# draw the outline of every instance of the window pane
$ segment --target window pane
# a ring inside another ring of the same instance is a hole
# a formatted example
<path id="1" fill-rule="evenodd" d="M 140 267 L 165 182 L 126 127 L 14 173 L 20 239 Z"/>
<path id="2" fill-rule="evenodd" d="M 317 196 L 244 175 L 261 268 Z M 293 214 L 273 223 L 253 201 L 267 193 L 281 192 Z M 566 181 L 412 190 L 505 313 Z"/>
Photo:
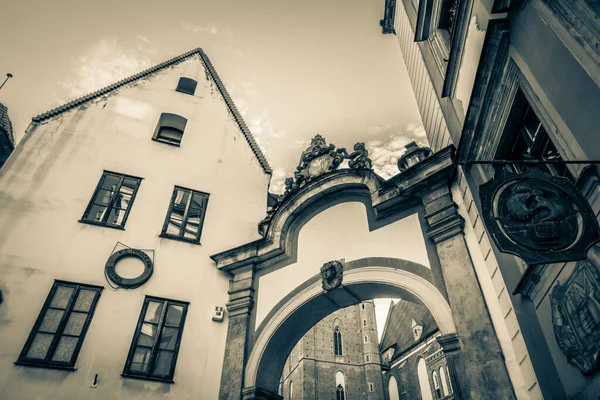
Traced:
<path id="1" fill-rule="evenodd" d="M 47 334 L 41 333 L 37 333 L 27 353 L 26 357 L 36 359 L 44 359 L 48 351 L 54 337 L 54 335 Z"/>
<path id="2" fill-rule="evenodd" d="M 159 321 L 162 310 L 164 303 L 160 302 L 150 301 L 148 304 L 145 316 L 144 321 L 149 322 L 158 323 Z"/>
<path id="3" fill-rule="evenodd" d="M 170 304 L 168 307 L 165 324 L 171 326 L 179 326 L 181 319 L 183 311 L 183 306 Z"/>
<path id="4" fill-rule="evenodd" d="M 175 346 L 177 341 L 178 333 L 178 329 L 176 328 L 164 327 L 160 340 L 159 347 L 161 349 L 171 350 L 175 350 Z"/>
<path id="5" fill-rule="evenodd" d="M 194 193 L 192 197 L 192 201 L 191 202 L 190 207 L 199 209 L 203 209 L 204 204 L 203 204 L 206 197 L 207 196 L 198 193 Z"/>
<path id="6" fill-rule="evenodd" d="M 112 198 L 116 192 L 117 191 L 113 191 L 102 189 L 101 189 L 96 193 L 96 197 L 95 197 L 93 202 L 98 205 L 101 205 L 106 206 L 110 204 Z"/>
<path id="7" fill-rule="evenodd" d="M 170 376 L 171 372 L 171 365 L 173 357 L 173 352 L 164 350 L 160 350 L 156 359 L 152 372 L 153 375 L 162 376 Z"/>
<path id="8" fill-rule="evenodd" d="M 52 358 L 53 361 L 64 362 L 70 362 L 79 338 L 70 337 L 66 336 L 62 336 Z"/>
<path id="9" fill-rule="evenodd" d="M 183 222 L 183 216 L 185 209 L 178 206 L 173 206 L 169 220 L 167 231 L 168 234 L 179 236 L 182 228 Z"/>
<path id="10" fill-rule="evenodd" d="M 123 210 L 113 208 L 110 213 L 107 223 L 110 224 L 120 226 L 124 225 L 123 224 L 123 220 L 125 215 L 125 211 Z"/>
<path id="11" fill-rule="evenodd" d="M 89 312 L 94 298 L 97 292 L 92 290 L 80 289 L 77 299 L 73 308 L 74 311 L 78 311 Z"/>
<path id="12" fill-rule="evenodd" d="M 87 216 L 86 218 L 87 220 L 98 221 L 98 222 L 102 221 L 106 212 L 107 207 L 95 205 L 93 205 L 90 209 L 90 211 Z"/>
<path id="13" fill-rule="evenodd" d="M 62 318 L 64 311 L 62 310 L 48 309 L 39 328 L 39 332 L 40 331 L 51 333 L 55 333 L 57 330 Z"/>
<path id="14" fill-rule="evenodd" d="M 59 286 L 56 291 L 51 302 L 50 307 L 56 308 L 65 309 L 74 292 L 74 288 L 65 286 Z"/>
<path id="15" fill-rule="evenodd" d="M 176 129 L 168 127 L 161 127 L 158 136 L 161 139 L 171 142 L 176 143 L 180 143 L 183 135 L 183 132 L 180 131 Z"/>
<path id="16" fill-rule="evenodd" d="M 183 213 L 187 205 L 190 193 L 188 190 L 178 189 L 176 189 L 177 191 L 174 202 L 174 208 L 176 207 Z"/>
<path id="17" fill-rule="evenodd" d="M 138 339 L 137 346 L 145 346 L 152 347 L 154 342 L 155 337 L 157 332 L 157 326 L 151 324 L 143 323 Z"/>
<path id="18" fill-rule="evenodd" d="M 73 312 L 69 317 L 63 333 L 70 335 L 79 336 L 81 333 L 84 325 L 87 318 L 87 314 L 81 313 Z"/>
<path id="19" fill-rule="evenodd" d="M 186 227 L 185 231 L 184 238 L 192 240 L 196 240 L 198 236 L 198 227 L 193 225 L 194 224 L 187 224 Z"/>
<path id="20" fill-rule="evenodd" d="M 139 185 L 139 180 L 137 179 L 129 178 L 125 178 L 122 185 L 120 189 L 120 193 L 125 194 L 133 194 L 136 190 Z"/>
<path id="21" fill-rule="evenodd" d="M 135 349 L 135 350 L 130 367 L 130 372 L 145 373 L 148 369 L 151 356 L 151 349 L 139 347 Z"/>
<path id="22" fill-rule="evenodd" d="M 133 195 L 127 194 L 119 193 L 115 202 L 114 205 L 115 208 L 123 209 L 123 210 L 127 209 L 130 202 L 131 202 L 132 196 Z"/>
<path id="23" fill-rule="evenodd" d="M 116 191 L 117 188 L 121 179 L 121 177 L 117 175 L 111 174 L 106 174 L 105 173 L 103 182 L 101 188 L 110 191 Z"/>

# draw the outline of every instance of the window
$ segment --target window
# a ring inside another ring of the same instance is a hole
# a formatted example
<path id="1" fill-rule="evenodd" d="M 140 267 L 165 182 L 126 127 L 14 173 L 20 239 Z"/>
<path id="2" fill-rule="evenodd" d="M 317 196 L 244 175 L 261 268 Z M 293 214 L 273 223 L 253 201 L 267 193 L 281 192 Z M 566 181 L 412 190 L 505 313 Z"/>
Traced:
<path id="1" fill-rule="evenodd" d="M 336 400 L 345 400 L 345 396 L 344 389 L 342 385 L 338 385 L 336 389 Z"/>
<path id="2" fill-rule="evenodd" d="M 532 108 L 527 101 L 523 93 L 519 91 L 516 95 L 514 105 L 511 111 L 511 119 L 517 122 L 511 126 L 508 121 L 508 129 L 515 133 L 509 137 L 514 138 L 512 142 L 504 145 L 507 159 L 512 160 L 539 159 L 537 160 L 562 160 L 556 148 L 550 139 L 544 127 Z M 554 164 L 541 164 L 540 169 L 548 174 L 567 177 L 573 180 L 572 176 L 565 164 Z M 513 164 L 512 168 L 516 172 L 524 172 L 526 166 L 522 164 Z"/>
<path id="3" fill-rule="evenodd" d="M 172 197 L 169 210 L 160 236 L 187 241 L 195 243 L 199 243 L 208 200 L 208 194 L 179 187 L 175 187 Z"/>
<path id="4" fill-rule="evenodd" d="M 368 382 L 370 383 L 368 383 L 368 388 L 369 392 L 374 392 L 374 387 L 373 383 Z"/>
<path id="5" fill-rule="evenodd" d="M 439 399 L 444 397 L 442 392 L 441 389 L 439 379 L 436 371 L 433 371 L 432 373 L 432 377 L 435 393 L 436 399 Z"/>
<path id="6" fill-rule="evenodd" d="M 293 381 L 290 381 L 289 386 L 289 398 L 292 399 L 293 397 Z"/>
<path id="7" fill-rule="evenodd" d="M 445 395 L 449 395 L 451 392 L 448 382 L 448 377 L 443 366 L 440 366 L 439 371 L 439 376 L 442 384 L 442 388 L 443 392 Z"/>
<path id="8" fill-rule="evenodd" d="M 370 362 L 370 358 L 369 355 L 366 355 L 366 362 Z"/>
<path id="9" fill-rule="evenodd" d="M 341 332 L 339 326 L 336 326 L 334 330 L 334 354 L 337 356 L 341 356 L 343 355 L 342 348 L 342 337 Z"/>
<path id="10" fill-rule="evenodd" d="M 102 176 L 91 200 L 80 222 L 88 223 L 116 228 L 123 228 L 126 222 L 129 211 L 134 200 L 137 191 L 141 182 L 141 178 L 134 177 L 105 171 Z"/>
<path id="11" fill-rule="evenodd" d="M 146 296 L 122 376 L 172 382 L 187 309 L 189 303 Z"/>
<path id="12" fill-rule="evenodd" d="M 182 77 L 179 80 L 176 90 L 177 91 L 188 94 L 193 95 L 194 95 L 197 85 L 197 81 L 194 80 L 190 78 Z"/>
<path id="13" fill-rule="evenodd" d="M 364 336 L 364 343 L 368 343 L 368 336 Z"/>
<path id="14" fill-rule="evenodd" d="M 20 365 L 38 366 L 61 369 L 73 369 L 103 287 L 85 285 L 61 281 L 55 281 L 22 351 L 16 363 Z"/>
<path id="15" fill-rule="evenodd" d="M 367 325 L 367 321 L 365 320 L 363 320 L 363 326 L 366 326 Z"/>
<path id="16" fill-rule="evenodd" d="M 187 119 L 176 114 L 162 113 L 160 117 L 154 134 L 153 139 L 161 142 L 178 146 L 180 145 L 187 121 Z"/>
<path id="17" fill-rule="evenodd" d="M 364 310 L 365 309 L 365 305 L 363 304 L 361 304 L 361 308 Z"/>

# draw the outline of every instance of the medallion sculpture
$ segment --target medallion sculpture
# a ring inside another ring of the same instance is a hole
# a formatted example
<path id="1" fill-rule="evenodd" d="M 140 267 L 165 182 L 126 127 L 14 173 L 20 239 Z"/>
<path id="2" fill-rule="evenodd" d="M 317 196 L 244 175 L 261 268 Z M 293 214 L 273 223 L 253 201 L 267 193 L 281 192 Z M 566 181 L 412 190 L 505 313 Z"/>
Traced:
<path id="1" fill-rule="evenodd" d="M 339 261 L 336 260 L 325 263 L 321 268 L 322 286 L 323 290 L 328 291 L 334 290 L 342 285 L 343 273 L 343 264 Z"/>

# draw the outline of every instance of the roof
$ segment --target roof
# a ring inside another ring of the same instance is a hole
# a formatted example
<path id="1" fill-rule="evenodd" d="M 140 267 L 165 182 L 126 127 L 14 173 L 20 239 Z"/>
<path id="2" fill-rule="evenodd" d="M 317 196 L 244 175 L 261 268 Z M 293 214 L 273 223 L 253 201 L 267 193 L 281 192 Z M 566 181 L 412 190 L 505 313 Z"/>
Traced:
<path id="1" fill-rule="evenodd" d="M 8 110 L 6 106 L 0 103 L 0 130 L 5 131 L 9 142 L 14 149 L 15 142 L 13 133 L 13 129 L 11 121 L 8 115 Z"/>
<path id="2" fill-rule="evenodd" d="M 421 340 L 425 339 L 438 329 L 437 325 L 432 315 L 427 308 L 419 304 L 404 300 L 400 300 L 390 308 L 386 322 L 386 327 L 381 339 L 380 346 L 381 351 L 383 352 L 392 346 L 396 345 L 395 351 L 392 360 L 402 353 L 415 342 L 412 330 L 412 322 L 413 318 L 418 324 L 423 324 L 423 332 L 421 336 Z"/>
<path id="3" fill-rule="evenodd" d="M 199 56 L 207 72 L 210 76 L 217 87 L 224 101 L 246 139 L 251 149 L 258 160 L 265 173 L 272 174 L 272 169 L 234 103 L 208 57 L 201 48 L 197 48 L 177 56 L 105 87 L 36 116 L 32 118 L 32 121 L 38 123 L 58 115 L 111 92 L 119 88 L 188 59 L 195 55 Z"/>

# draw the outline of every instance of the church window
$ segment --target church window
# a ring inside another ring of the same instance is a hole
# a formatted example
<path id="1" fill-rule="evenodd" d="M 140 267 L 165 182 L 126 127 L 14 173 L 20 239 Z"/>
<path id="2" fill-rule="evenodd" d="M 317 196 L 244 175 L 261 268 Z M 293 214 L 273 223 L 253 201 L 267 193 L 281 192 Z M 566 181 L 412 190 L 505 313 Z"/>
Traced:
<path id="1" fill-rule="evenodd" d="M 365 335 L 364 338 L 364 343 L 368 343 L 368 336 Z"/>
<path id="2" fill-rule="evenodd" d="M 507 128 L 514 133 L 507 139 L 511 142 L 503 145 L 504 151 L 505 157 L 510 160 L 524 160 L 529 159 L 557 161 L 562 161 L 557 149 L 549 137 L 542 123 L 531 106 L 521 91 L 517 91 L 511 112 L 511 117 L 507 123 Z M 541 164 L 540 168 L 545 172 L 552 175 L 563 176 L 573 180 L 573 178 L 565 164 Z M 526 166 L 522 164 L 513 164 L 512 168 L 516 172 L 523 172 Z"/>
<path id="3" fill-rule="evenodd" d="M 116 228 L 123 228 L 126 222 L 131 207 L 142 179 L 134 177 L 105 171 L 102 176 L 87 208 L 80 222 L 82 222 Z"/>
<path id="4" fill-rule="evenodd" d="M 444 397 L 440 386 L 439 378 L 436 371 L 433 371 L 432 373 L 432 377 L 435 393 L 437 399 L 443 398 Z"/>
<path id="5" fill-rule="evenodd" d="M 422 358 L 419 359 L 417 366 L 419 385 L 422 400 L 433 400 L 433 396 L 430 384 L 429 375 L 427 371 L 426 361 Z"/>
<path id="6" fill-rule="evenodd" d="M 289 387 L 289 398 L 292 399 L 293 397 L 293 381 L 290 380 Z"/>
<path id="7" fill-rule="evenodd" d="M 341 356 L 343 355 L 342 346 L 342 335 L 339 326 L 336 326 L 334 330 L 334 335 L 333 333 L 334 339 L 334 354 L 337 356 Z"/>
<path id="8" fill-rule="evenodd" d="M 182 77 L 179 80 L 176 90 L 176 91 L 192 95 L 194 95 L 197 85 L 197 81 L 194 80 L 190 78 Z"/>
<path id="9" fill-rule="evenodd" d="M 373 383 L 369 382 L 368 384 L 368 388 L 369 392 L 374 392 L 374 387 Z"/>
<path id="10" fill-rule="evenodd" d="M 335 376 L 336 392 L 336 400 L 345 400 L 345 377 L 342 371 L 337 371 Z"/>
<path id="11" fill-rule="evenodd" d="M 442 388 L 444 395 L 449 395 L 451 392 L 449 384 L 449 380 L 445 369 L 443 366 L 440 366 L 439 371 L 439 376 L 442 384 Z"/>
<path id="12" fill-rule="evenodd" d="M 365 309 L 365 305 L 363 304 L 361 304 L 361 308 L 364 310 Z"/>
<path id="13" fill-rule="evenodd" d="M 173 382 L 176 362 L 187 311 L 188 303 L 146 296 L 134 335 L 124 370 L 123 376 L 149 379 L 169 382 Z"/>
<path id="14" fill-rule="evenodd" d="M 103 287 L 60 281 L 55 281 L 22 351 L 16 363 L 20 365 L 39 366 L 60 369 L 73 369 L 101 293 Z"/>
<path id="15" fill-rule="evenodd" d="M 161 235 L 163 237 L 187 241 L 195 243 L 199 243 L 209 195 L 205 193 L 179 187 L 175 187 L 171 200 L 170 206 L 163 228 Z"/>
<path id="16" fill-rule="evenodd" d="M 183 134 L 187 123 L 187 119 L 179 115 L 168 113 L 162 113 L 154 133 L 153 140 L 154 140 L 173 145 L 179 146 L 182 140 Z"/>

